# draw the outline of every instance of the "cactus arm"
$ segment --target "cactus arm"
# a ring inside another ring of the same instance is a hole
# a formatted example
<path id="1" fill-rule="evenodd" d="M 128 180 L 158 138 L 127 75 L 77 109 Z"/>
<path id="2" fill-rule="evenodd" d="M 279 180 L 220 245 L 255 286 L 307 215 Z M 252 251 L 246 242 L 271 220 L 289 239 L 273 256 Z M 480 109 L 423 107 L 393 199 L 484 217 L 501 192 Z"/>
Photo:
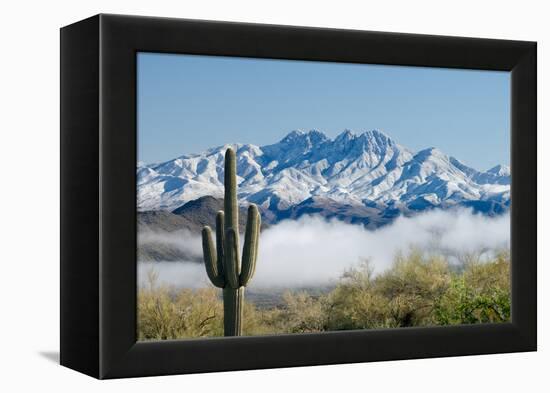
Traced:
<path id="1" fill-rule="evenodd" d="M 258 227 L 259 215 L 258 208 L 253 204 L 249 206 L 248 213 L 242 261 L 242 270 L 240 276 L 240 285 L 246 286 L 252 277 L 255 270 L 258 236 Z"/>
<path id="2" fill-rule="evenodd" d="M 256 224 L 256 231 L 255 235 L 256 235 L 255 241 L 254 256 L 254 264 L 250 277 L 252 278 L 255 272 L 256 266 L 256 262 L 258 258 L 259 239 L 261 227 L 261 216 L 259 212 L 258 213 Z"/>
<path id="3" fill-rule="evenodd" d="M 258 213 L 257 227 L 256 238 L 255 258 L 255 260 L 256 262 L 258 257 L 259 239 L 261 228 L 261 215 Z"/>
<path id="4" fill-rule="evenodd" d="M 217 267 L 217 263 L 212 236 L 212 232 L 209 226 L 205 226 L 202 231 L 202 241 L 204 260 L 207 274 L 212 283 L 217 287 L 223 288 L 225 283 L 222 275 L 220 275 Z"/>
<path id="5" fill-rule="evenodd" d="M 223 276 L 225 271 L 224 264 L 224 239 L 225 235 L 224 222 L 224 211 L 219 211 L 216 216 L 216 238 L 217 260 L 217 270 L 219 275 Z"/>
<path id="6" fill-rule="evenodd" d="M 225 238 L 225 248 L 224 252 L 225 262 L 225 276 L 227 284 L 232 288 L 236 289 L 240 287 L 239 278 L 240 269 L 239 262 L 239 247 L 238 240 L 236 232 L 232 227 L 226 229 Z"/>

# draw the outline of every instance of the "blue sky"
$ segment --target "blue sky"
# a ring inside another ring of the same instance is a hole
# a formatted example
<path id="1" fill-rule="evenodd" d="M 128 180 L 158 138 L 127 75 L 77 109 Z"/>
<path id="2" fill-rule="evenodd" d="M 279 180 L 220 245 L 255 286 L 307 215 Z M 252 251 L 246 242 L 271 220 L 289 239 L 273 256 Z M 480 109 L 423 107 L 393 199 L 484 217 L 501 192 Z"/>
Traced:
<path id="1" fill-rule="evenodd" d="M 510 73 L 504 72 L 355 64 L 146 53 L 138 53 L 138 160 L 150 163 L 169 160 L 184 154 L 200 152 L 210 147 L 236 142 L 263 145 L 277 142 L 290 131 L 318 129 L 332 138 L 347 128 L 357 133 L 375 128 L 383 130 L 401 144 L 413 150 L 435 147 L 477 169 L 484 170 L 500 163 L 508 165 L 510 160 Z"/>

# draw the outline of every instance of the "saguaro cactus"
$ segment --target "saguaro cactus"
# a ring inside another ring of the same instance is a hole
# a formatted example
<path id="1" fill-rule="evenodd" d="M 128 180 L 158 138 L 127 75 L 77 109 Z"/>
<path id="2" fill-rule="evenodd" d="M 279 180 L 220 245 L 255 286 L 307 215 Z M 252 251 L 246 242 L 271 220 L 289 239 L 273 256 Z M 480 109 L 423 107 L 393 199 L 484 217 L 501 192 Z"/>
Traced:
<path id="1" fill-rule="evenodd" d="M 219 211 L 216 216 L 216 247 L 214 247 L 211 227 L 205 226 L 202 231 L 202 242 L 205 265 L 208 277 L 215 286 L 223 289 L 224 315 L 224 336 L 240 336 L 242 332 L 242 326 L 244 287 L 248 284 L 255 271 L 258 247 L 261 218 L 257 206 L 253 204 L 249 205 L 245 234 L 242 262 L 239 256 L 239 230 L 236 169 L 236 155 L 232 148 L 228 148 L 225 153 L 224 194 L 224 211 Z"/>

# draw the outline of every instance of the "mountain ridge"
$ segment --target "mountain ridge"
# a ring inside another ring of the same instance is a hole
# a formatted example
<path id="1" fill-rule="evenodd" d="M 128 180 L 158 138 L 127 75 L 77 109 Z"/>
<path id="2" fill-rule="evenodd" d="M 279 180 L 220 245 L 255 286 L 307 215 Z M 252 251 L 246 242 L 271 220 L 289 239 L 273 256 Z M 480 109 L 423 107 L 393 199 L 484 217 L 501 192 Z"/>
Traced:
<path id="1" fill-rule="evenodd" d="M 269 211 L 278 216 L 289 216 L 290 210 L 309 200 L 322 199 L 344 205 L 369 207 L 373 203 L 383 208 L 405 210 L 462 205 L 479 201 L 485 206 L 497 203 L 508 207 L 510 196 L 510 169 L 502 164 L 483 172 L 472 168 L 432 147 L 415 152 L 399 144 L 382 130 L 370 130 L 358 134 L 345 130 L 333 139 L 318 130 L 303 131 L 294 130 L 274 144 L 259 146 L 251 144 L 229 144 L 208 149 L 201 153 L 186 155 L 158 164 L 140 164 L 137 169 L 138 189 L 138 211 L 159 210 L 173 211 L 188 202 L 207 195 L 217 198 L 223 197 L 223 155 L 228 146 L 236 148 L 240 204 L 256 203 L 265 211 Z"/>

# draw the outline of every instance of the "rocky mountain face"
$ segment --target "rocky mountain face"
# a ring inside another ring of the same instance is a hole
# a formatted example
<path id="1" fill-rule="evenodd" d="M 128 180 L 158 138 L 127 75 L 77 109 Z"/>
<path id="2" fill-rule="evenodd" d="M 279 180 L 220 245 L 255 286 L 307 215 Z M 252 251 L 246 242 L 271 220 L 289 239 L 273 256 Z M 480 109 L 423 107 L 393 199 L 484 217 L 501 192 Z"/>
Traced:
<path id="1" fill-rule="evenodd" d="M 286 218 L 296 218 L 305 214 L 319 214 L 375 228 L 402 214 L 407 215 L 435 207 L 446 208 L 465 206 L 488 215 L 499 214 L 508 209 L 510 202 L 510 169 L 501 165 L 484 172 L 471 168 L 433 147 L 414 152 L 399 144 L 383 132 L 376 130 L 355 134 L 347 130 L 333 139 L 316 130 L 307 132 L 293 131 L 275 144 L 264 146 L 238 144 L 219 146 L 198 154 L 187 155 L 159 164 L 140 164 L 137 171 L 138 187 L 138 208 L 142 214 L 153 216 L 169 212 L 178 217 L 167 221 L 186 219 L 191 223 L 181 224 L 194 229 L 214 219 L 210 212 L 218 209 L 214 201 L 223 197 L 223 174 L 224 152 L 230 146 L 236 150 L 238 160 L 237 167 L 239 198 L 243 206 L 251 202 L 258 204 L 267 223 L 273 223 Z"/>
<path id="2" fill-rule="evenodd" d="M 206 196 L 188 202 L 171 212 L 162 210 L 138 211 L 137 217 L 140 239 L 138 243 L 138 261 L 192 261 L 202 263 L 202 254 L 198 252 L 190 252 L 189 248 L 183 248 L 179 245 L 191 236 L 198 237 L 204 226 L 210 226 L 214 231 L 216 213 L 223 208 L 223 199 Z M 239 231 L 244 233 L 247 217 L 246 208 L 241 206 L 239 213 Z M 262 229 L 266 229 L 269 225 L 265 220 L 262 224 Z M 170 232 L 169 241 L 164 236 Z M 159 236 L 160 232 L 164 235 Z"/>

